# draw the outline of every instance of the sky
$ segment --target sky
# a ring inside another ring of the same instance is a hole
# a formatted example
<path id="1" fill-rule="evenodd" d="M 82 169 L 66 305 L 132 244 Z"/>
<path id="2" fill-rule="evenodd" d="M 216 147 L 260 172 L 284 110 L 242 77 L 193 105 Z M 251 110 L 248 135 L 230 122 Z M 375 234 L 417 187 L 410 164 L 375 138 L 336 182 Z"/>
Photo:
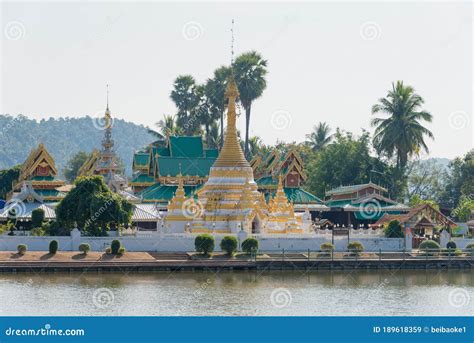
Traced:
<path id="1" fill-rule="evenodd" d="M 202 3 L 130 2 L 1 2 L 1 68 L 0 113 L 13 115 L 22 114 L 35 119 L 66 116 L 102 115 L 106 101 L 106 84 L 110 85 L 110 106 L 113 116 L 151 127 L 166 114 L 176 114 L 176 109 L 169 96 L 174 79 L 179 75 L 192 74 L 199 83 L 204 83 L 218 66 L 231 63 L 231 20 L 235 20 L 235 55 L 255 49 L 268 61 L 267 90 L 253 103 L 250 135 L 257 135 L 267 144 L 274 144 L 277 140 L 302 142 L 317 122 L 327 122 L 334 130 L 338 128 L 360 134 L 364 128 L 370 131 L 371 108 L 391 87 L 392 82 L 401 79 L 425 99 L 424 109 L 434 115 L 433 123 L 426 125 L 435 135 L 435 141 L 427 140 L 431 157 L 453 158 L 464 154 L 474 146 L 472 67 L 474 17 L 470 2 L 447 3 L 441 2 L 238 2 Z M 244 133 L 244 115 L 240 115 L 238 125 Z"/>

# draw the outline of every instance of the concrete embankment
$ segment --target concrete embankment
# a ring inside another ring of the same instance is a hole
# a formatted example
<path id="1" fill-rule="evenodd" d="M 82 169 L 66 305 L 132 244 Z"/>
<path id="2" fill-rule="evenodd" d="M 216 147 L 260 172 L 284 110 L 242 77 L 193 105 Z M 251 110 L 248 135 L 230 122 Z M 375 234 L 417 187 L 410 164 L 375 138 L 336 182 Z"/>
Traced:
<path id="1" fill-rule="evenodd" d="M 172 260 L 163 261 L 150 259 L 144 260 L 120 260 L 96 261 L 0 261 L 0 272 L 96 272 L 119 271 L 187 271 L 226 270 L 355 270 L 378 269 L 471 269 L 474 261 L 469 258 L 447 259 L 449 258 L 427 259 L 415 258 L 413 259 L 387 259 L 383 260 L 371 259 L 310 260 L 288 259 L 284 260 L 272 259 L 260 259 L 256 261 L 226 259 Z"/>

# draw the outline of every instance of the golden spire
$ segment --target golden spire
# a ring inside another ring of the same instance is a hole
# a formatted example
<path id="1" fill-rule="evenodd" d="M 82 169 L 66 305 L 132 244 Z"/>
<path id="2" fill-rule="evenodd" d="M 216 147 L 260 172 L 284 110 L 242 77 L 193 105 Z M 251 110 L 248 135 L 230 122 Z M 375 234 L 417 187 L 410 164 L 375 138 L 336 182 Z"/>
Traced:
<path id="1" fill-rule="evenodd" d="M 242 151 L 237 134 L 236 123 L 236 100 L 239 95 L 238 89 L 232 74 L 229 79 L 225 95 L 228 100 L 227 125 L 223 147 L 216 161 L 213 166 L 216 167 L 250 167 L 250 165 L 246 159 Z"/>

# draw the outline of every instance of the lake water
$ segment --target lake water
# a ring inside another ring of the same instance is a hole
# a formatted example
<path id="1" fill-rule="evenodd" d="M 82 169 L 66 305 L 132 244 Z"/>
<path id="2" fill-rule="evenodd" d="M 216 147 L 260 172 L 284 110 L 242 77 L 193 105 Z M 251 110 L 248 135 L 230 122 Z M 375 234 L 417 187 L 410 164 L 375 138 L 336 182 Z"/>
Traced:
<path id="1" fill-rule="evenodd" d="M 347 271 L 235 272 L 122 273 L 44 274 L 0 274 L 0 315 L 111 315 L 116 316 L 163 315 L 216 316 L 307 315 L 311 316 L 334 315 L 387 315 L 473 315 L 474 275 L 472 271 L 403 270 L 399 271 Z"/>

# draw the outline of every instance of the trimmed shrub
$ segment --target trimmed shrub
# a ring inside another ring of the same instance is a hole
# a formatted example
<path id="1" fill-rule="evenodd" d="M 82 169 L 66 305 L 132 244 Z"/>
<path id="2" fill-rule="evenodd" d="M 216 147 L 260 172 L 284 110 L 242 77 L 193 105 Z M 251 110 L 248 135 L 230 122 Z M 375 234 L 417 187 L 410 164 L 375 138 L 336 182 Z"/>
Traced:
<path id="1" fill-rule="evenodd" d="M 43 209 L 41 208 L 37 208 L 32 211 L 31 218 L 32 228 L 41 227 L 45 219 L 45 213 Z"/>
<path id="2" fill-rule="evenodd" d="M 456 243 L 454 241 L 450 241 L 446 244 L 446 248 L 449 249 L 456 249 L 457 247 Z"/>
<path id="3" fill-rule="evenodd" d="M 24 255 L 26 253 L 27 249 L 27 245 L 23 244 L 21 244 L 17 246 L 17 251 L 19 255 Z"/>
<path id="4" fill-rule="evenodd" d="M 251 237 L 244 240 L 241 245 L 242 249 L 245 253 L 250 254 L 253 252 L 257 252 L 259 247 L 259 243 L 257 239 Z"/>
<path id="5" fill-rule="evenodd" d="M 391 238 L 404 238 L 404 234 L 402 228 L 398 220 L 393 220 L 389 222 L 389 223 L 384 229 L 384 233 L 386 237 Z"/>
<path id="6" fill-rule="evenodd" d="M 215 244 L 214 237 L 208 234 L 200 234 L 202 235 L 198 235 L 195 239 L 195 250 L 207 256 L 208 255 L 213 252 Z"/>
<path id="7" fill-rule="evenodd" d="M 325 242 L 327 243 L 322 243 L 320 246 L 320 250 L 323 252 L 328 252 L 328 253 L 334 250 L 335 248 L 335 246 L 331 243 Z"/>
<path id="8" fill-rule="evenodd" d="M 347 246 L 348 251 L 352 254 L 350 255 L 359 255 L 364 249 L 364 248 L 363 244 L 357 241 L 352 241 L 354 242 L 350 242 Z"/>
<path id="9" fill-rule="evenodd" d="M 56 240 L 52 240 L 49 245 L 49 253 L 54 255 L 54 253 L 55 255 L 58 249 L 58 241 Z"/>
<path id="10" fill-rule="evenodd" d="M 90 250 L 91 248 L 89 244 L 85 243 L 81 243 L 79 246 L 79 251 L 80 251 L 84 254 L 86 255 Z"/>
<path id="11" fill-rule="evenodd" d="M 446 256 L 460 256 L 462 255 L 462 251 L 463 250 L 455 248 L 453 249 L 444 248 L 446 249 L 441 249 L 441 255 Z"/>
<path id="12" fill-rule="evenodd" d="M 422 242 L 419 247 L 420 251 L 427 255 L 433 255 L 439 252 L 440 248 L 440 246 L 436 241 L 430 240 L 426 240 Z"/>
<path id="13" fill-rule="evenodd" d="M 123 255 L 126 251 L 127 250 L 123 247 L 120 247 L 118 251 L 119 256 L 120 255 Z"/>
<path id="14" fill-rule="evenodd" d="M 232 236 L 226 236 L 221 240 L 220 245 L 221 250 L 227 253 L 227 255 L 233 255 L 236 250 L 237 250 L 238 242 L 236 237 Z"/>
<path id="15" fill-rule="evenodd" d="M 474 250 L 474 243 L 470 243 L 466 245 L 465 249 L 470 250 Z"/>
<path id="16" fill-rule="evenodd" d="M 111 244 L 111 253 L 115 255 L 119 253 L 119 249 L 121 248 L 121 242 L 118 240 L 113 240 Z"/>

